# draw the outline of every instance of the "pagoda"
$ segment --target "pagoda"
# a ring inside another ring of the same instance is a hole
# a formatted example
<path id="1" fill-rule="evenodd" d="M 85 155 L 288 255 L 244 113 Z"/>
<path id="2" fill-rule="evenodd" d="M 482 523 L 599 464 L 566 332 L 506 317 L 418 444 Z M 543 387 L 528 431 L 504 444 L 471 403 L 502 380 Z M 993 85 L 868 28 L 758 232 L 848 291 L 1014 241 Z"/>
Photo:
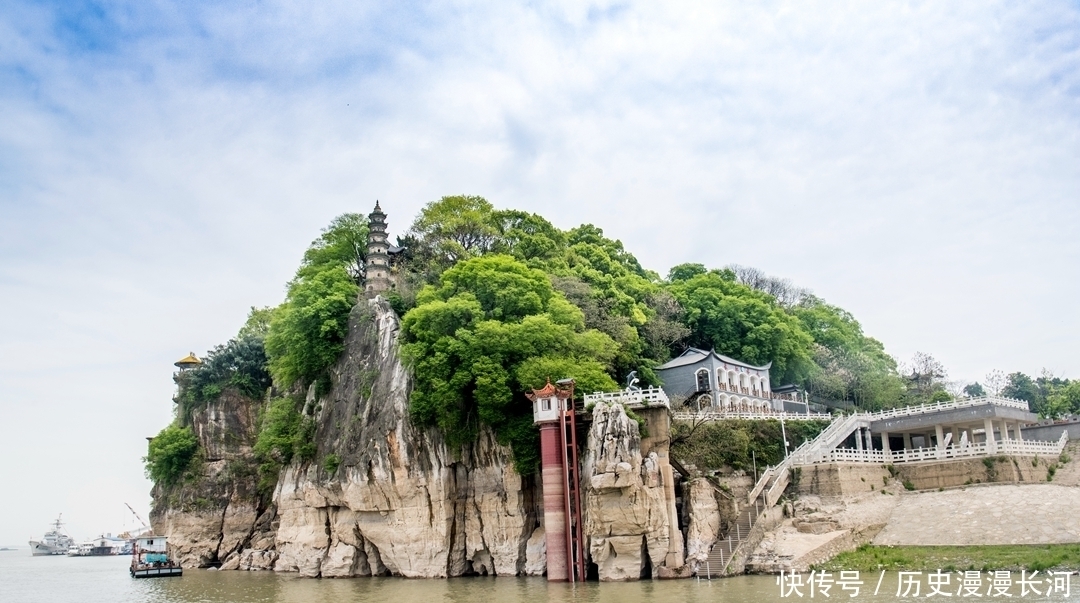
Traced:
<path id="1" fill-rule="evenodd" d="M 365 261 L 365 296 L 374 297 L 390 289 L 390 247 L 387 241 L 386 224 L 386 215 L 381 209 L 377 200 L 374 210 L 369 216 L 369 228 L 367 250 Z"/>

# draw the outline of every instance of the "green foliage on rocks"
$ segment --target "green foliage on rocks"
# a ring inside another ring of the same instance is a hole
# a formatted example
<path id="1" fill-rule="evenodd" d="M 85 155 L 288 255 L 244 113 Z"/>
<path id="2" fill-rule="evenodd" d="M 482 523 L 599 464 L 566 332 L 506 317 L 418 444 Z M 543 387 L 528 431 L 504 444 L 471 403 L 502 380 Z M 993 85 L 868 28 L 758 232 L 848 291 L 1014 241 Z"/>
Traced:
<path id="1" fill-rule="evenodd" d="M 278 308 L 270 325 L 270 331 L 266 339 L 266 350 L 270 358 L 269 369 L 276 383 L 285 388 L 299 383 L 306 385 L 315 382 L 337 360 L 344 348 L 344 340 L 347 333 L 349 313 L 356 301 L 359 289 L 344 267 L 334 265 L 309 273 L 299 274 L 290 286 L 285 303 Z"/>
<path id="2" fill-rule="evenodd" d="M 223 345 L 218 346 L 208 353 L 200 366 L 183 372 L 178 377 L 179 390 L 178 399 L 181 422 L 186 425 L 190 424 L 192 412 L 220 396 L 225 388 L 232 387 L 247 397 L 261 399 L 272 382 L 267 367 L 267 359 L 262 338 L 250 329 Z"/>
<path id="3" fill-rule="evenodd" d="M 614 346 L 609 336 L 585 327 L 582 312 L 555 291 L 546 275 L 507 255 L 491 255 L 462 261 L 442 274 L 438 286 L 427 286 L 418 296 L 417 305 L 402 318 L 403 355 L 413 369 L 415 384 L 411 401 L 411 417 L 421 425 L 437 425 L 453 446 L 474 440 L 482 423 L 493 428 L 498 436 L 513 447 L 517 461 L 535 456 L 530 449 L 536 447 L 523 424 L 526 418 L 531 424 L 531 405 L 523 393 L 542 386 L 547 378 L 575 377 L 584 391 L 612 389 L 617 387 L 606 371 Z"/>
<path id="4" fill-rule="evenodd" d="M 309 461 L 315 458 L 317 447 L 314 440 L 315 432 L 315 424 L 311 417 L 305 416 L 301 411 L 303 401 L 298 397 L 281 397 L 270 400 L 263 414 L 261 426 L 254 449 L 256 459 L 259 463 L 260 489 L 265 490 L 273 488 L 280 470 L 294 459 Z"/>
<path id="5" fill-rule="evenodd" d="M 147 456 L 143 458 L 147 476 L 158 484 L 168 486 L 177 483 L 189 468 L 196 457 L 198 449 L 198 442 L 195 436 L 189 428 L 172 425 L 159 432 L 149 443 Z"/>
<path id="6" fill-rule="evenodd" d="M 817 398 L 868 407 L 892 406 L 910 400 L 896 364 L 849 313 L 759 271 L 734 266 L 719 270 L 692 263 L 675 266 L 666 279 L 644 267 L 624 245 L 589 223 L 563 231 L 537 213 L 497 209 L 483 197 L 456 194 L 428 203 L 397 242 L 408 250 L 393 267 L 395 288 L 386 295 L 402 320 L 402 354 L 416 377 L 409 410 L 417 424 L 438 426 L 452 445 L 471 442 L 484 424 L 513 449 L 518 469 L 526 473 L 536 466 L 538 440 L 525 392 L 542 386 L 547 379 L 575 378 L 579 393 L 616 389 L 628 372 L 636 370 L 643 384 L 660 385 L 653 369 L 691 344 L 757 364 L 772 362 L 772 384 L 802 384 Z M 335 218 L 307 250 L 279 308 L 255 309 L 238 337 L 210 355 L 204 372 L 192 375 L 188 409 L 213 397 L 230 384 L 248 395 L 264 395 L 271 380 L 279 392 L 301 392 L 313 383 L 329 384 L 329 370 L 342 355 L 351 310 L 357 301 L 365 266 L 367 218 L 353 212 Z M 314 424 L 291 399 L 277 398 L 266 408 L 256 453 L 267 472 L 296 458 L 315 458 L 310 442 Z M 768 459 L 775 455 L 753 431 L 743 431 L 748 440 L 717 441 L 731 462 L 746 465 L 739 450 L 754 450 Z"/>
<path id="7" fill-rule="evenodd" d="M 778 465 L 785 457 L 782 432 L 786 431 L 790 450 L 815 437 L 829 424 L 825 421 L 787 421 L 782 429 L 779 420 L 726 420 L 722 421 L 695 423 L 679 421 L 672 424 L 671 454 L 685 465 L 690 464 L 696 467 L 698 471 L 707 472 L 727 467 L 748 471 L 752 469 L 755 459 L 759 470 L 769 465 Z"/>
<path id="8" fill-rule="evenodd" d="M 367 235 L 366 218 L 359 214 L 345 214 L 335 219 L 310 246 L 294 278 L 289 285 L 285 302 L 273 312 L 265 342 L 270 372 L 278 385 L 286 389 L 296 384 L 306 386 L 322 378 L 343 351 L 349 313 L 356 302 L 363 269 Z"/>

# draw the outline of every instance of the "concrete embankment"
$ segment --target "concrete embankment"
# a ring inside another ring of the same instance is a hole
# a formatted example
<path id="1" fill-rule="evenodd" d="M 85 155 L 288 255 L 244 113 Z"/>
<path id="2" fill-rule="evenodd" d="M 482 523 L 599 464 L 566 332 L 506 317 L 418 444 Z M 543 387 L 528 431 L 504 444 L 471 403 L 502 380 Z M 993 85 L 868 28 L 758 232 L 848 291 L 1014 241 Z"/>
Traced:
<path id="1" fill-rule="evenodd" d="M 790 517 L 764 537 L 747 564 L 748 572 L 807 571 L 811 566 L 865 543 L 896 546 L 917 545 L 991 545 L 1080 543 L 1080 461 L 1076 460 L 1080 446 L 1075 443 L 1069 446 L 1064 457 L 1072 459 L 1062 465 L 1059 459 L 1038 459 L 993 458 L 989 465 L 980 461 L 893 468 L 869 465 L 823 466 L 802 473 L 797 499 L 789 507 Z M 904 483 L 935 489 L 908 491 Z M 1054 466 L 1052 481 L 1047 481 L 1048 463 Z M 989 478 L 992 483 L 974 483 Z"/>

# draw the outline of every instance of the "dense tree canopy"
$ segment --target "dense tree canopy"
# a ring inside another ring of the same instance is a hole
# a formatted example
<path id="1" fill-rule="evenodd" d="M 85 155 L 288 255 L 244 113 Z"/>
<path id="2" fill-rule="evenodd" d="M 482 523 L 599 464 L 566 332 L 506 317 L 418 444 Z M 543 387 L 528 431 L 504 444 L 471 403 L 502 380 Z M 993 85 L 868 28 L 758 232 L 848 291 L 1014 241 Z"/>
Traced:
<path id="1" fill-rule="evenodd" d="M 335 218 L 328 227 L 324 229 L 319 238 L 312 242 L 304 256 L 297 276 L 308 277 L 328 267 L 342 266 L 357 285 L 364 276 L 368 231 L 368 218 L 360 213 L 346 213 Z"/>
<path id="2" fill-rule="evenodd" d="M 1021 372 L 1015 372 L 1008 375 L 1001 392 L 1004 396 L 1027 401 L 1031 410 L 1043 417 L 1056 418 L 1066 415 L 1080 415 L 1080 380 L 1071 380 L 1057 377 L 1045 370 L 1039 377 L 1033 378 Z"/>
<path id="3" fill-rule="evenodd" d="M 896 361 L 884 351 L 883 345 L 878 340 L 864 336 L 861 326 L 850 313 L 808 294 L 804 294 L 799 304 L 790 309 L 814 341 L 812 353 L 814 362 L 808 377 L 802 382 L 815 399 L 849 401 L 863 408 L 880 408 L 896 406 L 902 402 L 905 384 L 898 374 Z"/>
<path id="4" fill-rule="evenodd" d="M 286 302 L 275 311 L 265 343 L 270 360 L 269 367 L 275 382 L 287 388 L 298 382 L 309 384 L 319 379 L 341 354 L 348 325 L 348 316 L 357 299 L 359 289 L 343 266 L 331 265 L 319 271 L 299 277 L 290 285 Z"/>
<path id="5" fill-rule="evenodd" d="M 308 385 L 326 377 L 326 372 L 342 352 L 351 309 L 357 300 L 360 280 L 363 272 L 368 230 L 365 216 L 353 213 L 338 216 L 309 247 L 295 276 L 289 285 L 285 302 L 272 312 L 265 341 L 270 373 L 278 385 L 287 388 L 297 384 Z"/>
<path id="6" fill-rule="evenodd" d="M 945 395 L 944 379 L 925 367 L 900 370 L 879 341 L 865 335 L 853 316 L 783 279 L 734 264 L 720 270 L 689 262 L 672 268 L 666 279 L 647 269 L 621 244 L 590 223 L 562 230 L 538 214 L 498 209 L 482 197 L 456 194 L 427 204 L 398 242 L 409 249 L 396 263 L 390 302 L 402 318 L 402 353 L 416 375 L 410 410 L 417 423 L 438 426 L 453 445 L 470 441 L 485 424 L 513 448 L 518 469 L 529 471 L 536 461 L 536 433 L 524 393 L 550 379 L 575 378 L 579 393 L 612 389 L 634 370 L 646 384 L 659 384 L 653 369 L 691 344 L 756 364 L 772 363 L 772 383 L 804 385 L 815 402 L 876 408 L 927 400 Z M 340 356 L 365 266 L 367 217 L 353 213 L 336 217 L 308 249 L 280 307 L 255 309 L 238 337 L 210 355 L 193 396 L 211 396 L 224 383 L 252 392 L 266 389 L 266 369 L 281 392 L 293 393 L 313 383 L 328 383 L 329 369 Z M 259 456 L 271 468 L 297 456 L 307 458 L 311 426 L 293 398 L 279 398 L 266 413 L 273 428 L 260 435 Z M 1074 391 L 1051 383 L 1030 398 L 1047 408 L 1073 408 Z M 263 377 L 246 380 L 248 360 L 263 350 Z M 1025 396 L 1033 386 L 1018 378 L 1009 385 Z"/>
<path id="7" fill-rule="evenodd" d="M 507 255 L 491 255 L 462 261 L 441 275 L 439 285 L 426 287 L 418 297 L 417 304 L 402 320 L 403 354 L 414 370 L 415 384 L 411 401 L 412 414 L 417 423 L 438 425 L 452 445 L 472 441 L 481 423 L 490 426 L 513 446 L 519 467 L 535 459 L 535 436 L 523 427 L 531 422 L 531 405 L 523 394 L 531 388 L 540 388 L 548 378 L 575 377 L 582 391 L 609 390 L 616 386 L 606 371 L 614 349 L 613 341 L 602 332 L 585 328 L 582 312 L 554 290 L 547 275 Z"/>
<path id="8" fill-rule="evenodd" d="M 771 296 L 734 281 L 729 272 L 713 271 L 695 274 L 686 280 L 674 280 L 669 289 L 684 309 L 684 320 L 691 332 L 688 342 L 692 346 L 716 351 L 752 364 L 762 365 L 772 362 L 772 374 L 777 384 L 805 379 L 811 372 L 811 351 L 813 340 L 796 317 L 784 311 Z"/>

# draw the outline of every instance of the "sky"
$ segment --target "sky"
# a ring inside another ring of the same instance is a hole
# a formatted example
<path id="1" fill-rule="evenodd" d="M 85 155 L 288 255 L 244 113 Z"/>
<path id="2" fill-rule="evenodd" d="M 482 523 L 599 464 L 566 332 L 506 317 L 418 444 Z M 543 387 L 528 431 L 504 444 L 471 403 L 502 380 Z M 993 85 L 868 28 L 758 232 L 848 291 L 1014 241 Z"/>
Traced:
<path id="1" fill-rule="evenodd" d="M 335 215 L 369 211 L 377 198 L 389 216 L 391 235 L 403 233 L 423 205 L 451 193 L 483 195 L 497 207 L 539 212 L 562 229 L 593 222 L 661 275 L 676 263 L 741 264 L 783 277 L 850 312 L 900 360 L 925 351 L 944 363 L 952 380 L 976 381 L 994 369 L 1078 378 L 1080 214 L 1080 2 L 496 2 L 54 1 L 9 0 L 0 6 L 0 468 L 0 545 L 24 545 L 61 512 L 76 539 L 135 526 L 125 502 L 147 517 L 150 485 L 142 473 L 146 439 L 172 420 L 172 363 L 190 351 L 200 354 L 235 335 L 251 306 L 276 305 L 308 244 Z"/>

